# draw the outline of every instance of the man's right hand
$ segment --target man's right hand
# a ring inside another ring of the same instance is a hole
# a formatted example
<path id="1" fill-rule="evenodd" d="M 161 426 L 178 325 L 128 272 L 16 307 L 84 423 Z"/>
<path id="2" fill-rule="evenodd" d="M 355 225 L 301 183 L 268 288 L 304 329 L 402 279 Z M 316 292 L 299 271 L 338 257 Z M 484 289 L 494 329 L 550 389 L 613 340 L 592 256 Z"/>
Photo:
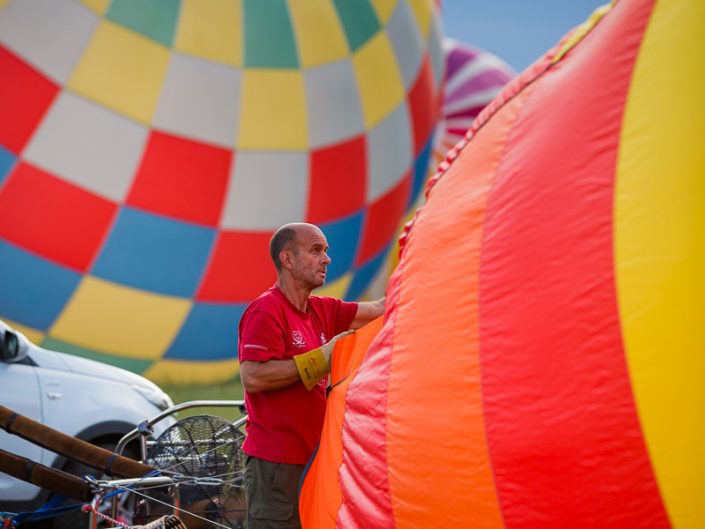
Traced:
<path id="1" fill-rule="evenodd" d="M 335 336 L 328 342 L 321 347 L 324 357 L 328 365 L 329 370 L 330 369 L 331 363 L 331 359 L 337 340 L 343 337 L 356 332 L 353 330 L 349 330 L 341 333 Z"/>

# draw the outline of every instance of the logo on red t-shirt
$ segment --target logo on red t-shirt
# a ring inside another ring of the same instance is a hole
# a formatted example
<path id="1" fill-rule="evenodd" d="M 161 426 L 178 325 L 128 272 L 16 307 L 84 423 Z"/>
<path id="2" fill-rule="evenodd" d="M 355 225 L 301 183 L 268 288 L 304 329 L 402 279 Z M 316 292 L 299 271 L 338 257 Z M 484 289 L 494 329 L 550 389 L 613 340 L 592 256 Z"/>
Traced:
<path id="1" fill-rule="evenodd" d="M 306 344 L 305 340 L 301 331 L 297 330 L 293 330 L 292 333 L 292 345 L 295 346 L 305 346 Z"/>

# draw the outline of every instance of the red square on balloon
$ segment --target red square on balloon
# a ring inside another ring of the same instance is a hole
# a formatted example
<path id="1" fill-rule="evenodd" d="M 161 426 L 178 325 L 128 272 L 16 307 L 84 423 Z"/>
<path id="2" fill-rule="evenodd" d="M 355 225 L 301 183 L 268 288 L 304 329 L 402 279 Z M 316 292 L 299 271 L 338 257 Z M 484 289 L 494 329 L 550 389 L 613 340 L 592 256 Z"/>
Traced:
<path id="1" fill-rule="evenodd" d="M 364 264 L 387 246 L 391 241 L 400 225 L 400 221 L 403 217 L 411 189 L 411 172 L 407 172 L 397 185 L 369 206 L 365 220 L 360 248 L 356 261 L 356 267 Z"/>
<path id="2" fill-rule="evenodd" d="M 364 206 L 367 178 L 367 158 L 365 138 L 361 136 L 351 140 L 335 145 L 313 151 L 310 160 L 310 185 L 307 209 L 307 221 L 313 223 L 326 223 L 354 213 Z"/>
<path id="3" fill-rule="evenodd" d="M 219 234 L 213 254 L 205 276 L 197 294 L 197 301 L 232 302 L 249 302 L 271 286 L 277 280 L 274 266 L 269 256 L 269 242 L 272 236 L 272 232 L 240 232 L 224 231 Z"/>
<path id="4" fill-rule="evenodd" d="M 24 162 L 19 162 L 0 194 L 0 236 L 27 250 L 79 271 L 86 271 L 90 266 L 94 256 L 101 245 L 117 209 L 117 205 L 105 199 L 71 184 Z"/>
<path id="5" fill-rule="evenodd" d="M 16 154 L 20 153 L 43 117 L 58 91 L 58 87 L 51 81 L 17 57 L 0 44 L 0 72 L 2 72 L 2 81 L 0 87 L 0 143 Z"/>
<path id="6" fill-rule="evenodd" d="M 426 55 L 418 76 L 412 88 L 409 93 L 408 99 L 409 111 L 412 118 L 414 143 L 414 154 L 418 155 L 426 144 L 436 122 L 437 112 L 436 98 L 434 95 L 434 86 L 433 73 L 428 55 Z"/>
<path id="7" fill-rule="evenodd" d="M 229 175 L 232 152 L 225 149 L 163 133 L 152 131 L 142 161 L 127 199 L 129 205 L 136 206 L 151 212 L 158 213 L 184 220 L 217 227 L 224 201 Z"/>

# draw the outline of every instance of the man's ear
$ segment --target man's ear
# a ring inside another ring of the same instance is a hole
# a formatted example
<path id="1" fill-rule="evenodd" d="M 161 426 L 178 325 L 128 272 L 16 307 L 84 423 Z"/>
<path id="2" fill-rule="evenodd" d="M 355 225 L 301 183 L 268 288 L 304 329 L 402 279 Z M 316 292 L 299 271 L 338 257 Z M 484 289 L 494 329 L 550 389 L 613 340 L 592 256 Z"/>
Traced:
<path id="1" fill-rule="evenodd" d="M 282 250 L 279 255 L 280 261 L 282 263 L 282 267 L 286 269 L 291 269 L 292 265 L 291 258 L 291 252 L 288 250 Z"/>

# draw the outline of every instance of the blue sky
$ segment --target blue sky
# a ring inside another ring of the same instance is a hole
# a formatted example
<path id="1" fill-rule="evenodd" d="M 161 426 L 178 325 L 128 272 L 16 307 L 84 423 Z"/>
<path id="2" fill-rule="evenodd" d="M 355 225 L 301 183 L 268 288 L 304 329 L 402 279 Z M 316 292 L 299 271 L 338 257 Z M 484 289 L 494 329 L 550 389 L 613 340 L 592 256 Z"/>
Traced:
<path id="1" fill-rule="evenodd" d="M 608 2 L 608 0 L 442 0 L 442 14 L 444 29 L 444 35 L 484 49 L 497 55 L 511 66 L 518 72 L 524 69 L 551 47 L 570 29 L 586 20 L 595 8 Z"/>

